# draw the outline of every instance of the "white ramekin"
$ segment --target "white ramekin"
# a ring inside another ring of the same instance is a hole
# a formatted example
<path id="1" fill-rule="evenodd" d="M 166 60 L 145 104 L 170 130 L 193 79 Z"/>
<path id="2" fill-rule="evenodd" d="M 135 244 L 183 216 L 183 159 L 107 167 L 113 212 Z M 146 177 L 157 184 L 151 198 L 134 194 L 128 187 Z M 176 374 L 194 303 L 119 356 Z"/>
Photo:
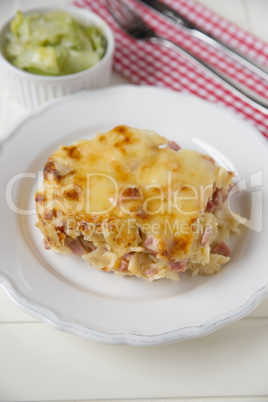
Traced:
<path id="1" fill-rule="evenodd" d="M 69 12 L 77 21 L 87 24 L 93 23 L 101 27 L 107 40 L 107 49 L 103 58 L 94 66 L 78 73 L 62 76 L 45 76 L 29 73 L 19 69 L 6 60 L 2 53 L 2 49 L 6 40 L 6 32 L 9 30 L 10 20 L 3 26 L 0 32 L 0 68 L 3 79 L 13 98 L 18 101 L 21 105 L 29 109 L 34 109 L 43 103 L 55 98 L 65 96 L 79 91 L 85 89 L 94 89 L 104 87 L 108 85 L 110 81 L 114 48 L 114 37 L 110 28 L 104 20 L 88 10 L 70 6 L 66 6 L 59 9 Z M 34 12 L 43 13 L 56 9 L 51 7 L 46 9 L 44 8 L 27 11 L 26 14 Z"/>

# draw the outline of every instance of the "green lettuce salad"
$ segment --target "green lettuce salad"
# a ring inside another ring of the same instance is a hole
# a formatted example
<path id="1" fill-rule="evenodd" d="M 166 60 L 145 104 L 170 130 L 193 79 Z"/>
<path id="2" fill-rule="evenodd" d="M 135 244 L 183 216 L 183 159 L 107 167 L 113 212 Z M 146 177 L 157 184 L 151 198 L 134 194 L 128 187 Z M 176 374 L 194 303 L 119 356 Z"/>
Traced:
<path id="1" fill-rule="evenodd" d="M 62 11 L 53 11 L 42 14 L 35 13 L 24 15 L 18 11 L 15 18 L 11 21 L 10 30 L 7 35 L 7 42 L 3 52 L 6 59 L 18 68 L 34 74 L 56 76 L 76 73 L 94 66 L 104 55 L 106 51 L 106 40 L 100 28 L 93 25 L 87 26 L 78 23 L 69 13 Z"/>

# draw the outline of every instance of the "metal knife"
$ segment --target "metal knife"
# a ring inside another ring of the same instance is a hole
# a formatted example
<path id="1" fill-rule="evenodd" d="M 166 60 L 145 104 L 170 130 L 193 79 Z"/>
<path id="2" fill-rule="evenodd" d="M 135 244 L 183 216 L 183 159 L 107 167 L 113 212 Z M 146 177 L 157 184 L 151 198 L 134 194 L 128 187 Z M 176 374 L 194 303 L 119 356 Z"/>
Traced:
<path id="1" fill-rule="evenodd" d="M 268 68 L 251 59 L 244 54 L 230 46 L 203 29 L 199 27 L 177 11 L 158 0 L 138 0 L 143 3 L 157 11 L 184 29 L 185 29 L 193 36 L 199 39 L 213 47 L 221 51 L 225 54 L 238 62 L 245 67 L 249 69 L 258 75 L 268 81 Z"/>

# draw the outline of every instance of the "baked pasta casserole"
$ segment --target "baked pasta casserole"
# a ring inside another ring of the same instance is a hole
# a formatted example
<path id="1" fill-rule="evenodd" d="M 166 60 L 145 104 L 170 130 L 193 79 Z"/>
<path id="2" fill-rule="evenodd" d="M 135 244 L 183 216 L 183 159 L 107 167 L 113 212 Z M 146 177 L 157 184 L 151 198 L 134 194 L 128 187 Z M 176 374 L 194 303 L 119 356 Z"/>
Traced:
<path id="1" fill-rule="evenodd" d="M 220 270 L 221 265 L 227 263 L 230 258 L 230 250 L 226 242 L 231 232 L 238 232 L 239 224 L 244 222 L 243 218 L 229 211 L 228 194 L 233 184 L 234 173 L 216 165 L 215 161 L 209 156 L 196 151 L 183 149 L 176 143 L 168 140 L 152 131 L 137 129 L 122 125 L 114 128 L 109 132 L 97 134 L 92 140 L 82 140 L 68 146 L 61 146 L 49 158 L 44 167 L 43 187 L 37 190 L 35 197 L 38 220 L 37 225 L 44 237 L 44 247 L 63 254 L 74 254 L 102 271 L 114 272 L 118 275 L 132 275 L 152 281 L 160 278 L 179 279 L 179 272 L 189 271 L 193 274 L 211 275 Z"/>

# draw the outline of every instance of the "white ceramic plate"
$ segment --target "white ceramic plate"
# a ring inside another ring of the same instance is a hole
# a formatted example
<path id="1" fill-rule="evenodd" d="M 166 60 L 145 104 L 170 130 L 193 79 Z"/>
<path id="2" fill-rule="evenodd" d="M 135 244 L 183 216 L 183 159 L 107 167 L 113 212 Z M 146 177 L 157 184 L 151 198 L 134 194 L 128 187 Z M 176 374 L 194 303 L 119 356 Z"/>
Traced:
<path id="1" fill-rule="evenodd" d="M 0 192 L 0 242 L 1 246 L 0 283 L 11 298 L 25 311 L 57 328 L 95 341 L 117 344 L 150 345 L 161 344 L 205 335 L 248 314 L 268 293 L 267 241 L 268 235 L 267 209 L 261 208 L 268 203 L 268 157 L 267 144 L 252 127 L 227 111 L 194 97 L 154 87 L 119 86 L 95 91 L 86 91 L 50 104 L 21 121 L 8 133 L 8 137 L 0 148 L 0 169 L 1 173 Z M 181 279 L 179 283 L 166 280 L 151 282 L 131 277 L 123 278 L 96 270 L 74 257 L 58 255 L 41 247 L 41 235 L 35 226 L 34 199 L 35 190 L 41 183 L 41 172 L 48 157 L 57 146 L 83 138 L 91 138 L 97 131 L 106 131 L 119 124 L 125 124 L 139 128 L 152 129 L 172 140 L 176 140 L 182 147 L 196 149 L 210 154 L 222 165 L 237 172 L 237 180 L 245 191 L 237 193 L 242 200 L 241 209 L 251 209 L 251 219 L 232 245 L 232 260 L 217 274 L 210 277 L 192 277 L 186 273 L 180 275 Z"/>

